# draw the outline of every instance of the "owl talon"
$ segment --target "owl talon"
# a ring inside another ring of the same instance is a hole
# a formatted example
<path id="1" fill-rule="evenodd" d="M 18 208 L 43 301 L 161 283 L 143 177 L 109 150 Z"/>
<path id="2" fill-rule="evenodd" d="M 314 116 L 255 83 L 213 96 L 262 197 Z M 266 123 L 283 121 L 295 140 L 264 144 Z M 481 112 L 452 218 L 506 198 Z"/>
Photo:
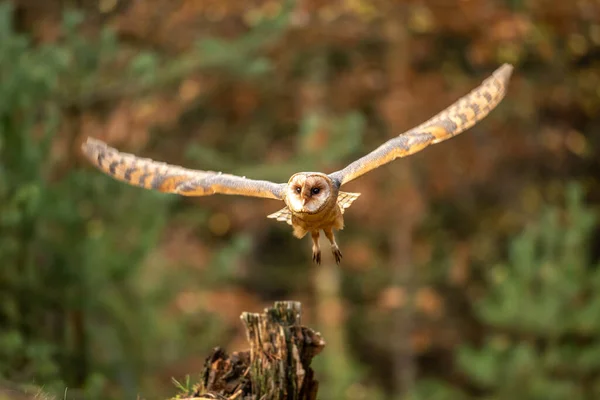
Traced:
<path id="1" fill-rule="evenodd" d="M 336 248 L 331 250 L 335 258 L 337 264 L 339 265 L 343 257 L 341 251 L 338 249 L 340 248 Z"/>
<path id="2" fill-rule="evenodd" d="M 317 251 L 319 252 L 313 252 L 313 256 L 312 258 L 315 263 L 320 265 L 321 263 L 321 251 Z"/>

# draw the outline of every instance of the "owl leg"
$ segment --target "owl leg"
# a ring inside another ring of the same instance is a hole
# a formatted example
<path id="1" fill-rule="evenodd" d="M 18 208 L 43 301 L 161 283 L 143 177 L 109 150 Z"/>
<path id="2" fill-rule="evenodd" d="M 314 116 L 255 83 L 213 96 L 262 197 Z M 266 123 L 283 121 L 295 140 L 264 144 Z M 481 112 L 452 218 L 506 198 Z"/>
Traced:
<path id="1" fill-rule="evenodd" d="M 334 256 L 337 264 L 339 264 L 340 263 L 342 258 L 342 254 L 335 240 L 334 233 L 333 235 L 333 231 L 330 227 L 330 229 L 325 229 L 324 231 L 325 235 L 330 242 L 331 244 L 331 249 Z"/>
<path id="2" fill-rule="evenodd" d="M 318 264 L 322 263 L 321 262 L 321 252 L 319 244 L 319 240 L 320 234 L 318 230 L 317 231 L 313 231 L 311 232 L 311 236 L 313 244 L 312 248 L 313 256 L 313 261 Z"/>

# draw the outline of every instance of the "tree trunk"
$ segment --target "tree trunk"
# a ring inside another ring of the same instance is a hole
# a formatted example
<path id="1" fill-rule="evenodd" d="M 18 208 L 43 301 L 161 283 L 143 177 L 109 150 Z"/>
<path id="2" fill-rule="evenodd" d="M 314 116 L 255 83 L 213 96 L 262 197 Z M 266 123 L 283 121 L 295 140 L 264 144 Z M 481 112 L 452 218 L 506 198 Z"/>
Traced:
<path id="1" fill-rule="evenodd" d="M 188 399 L 273 400 L 313 400 L 317 398 L 318 383 L 310 366 L 313 357 L 322 351 L 325 344 L 319 333 L 301 325 L 301 303 L 291 301 L 282 301 L 267 309 L 261 314 L 244 312 L 241 316 L 250 346 L 250 350 L 228 354 L 220 348 L 215 348 L 210 356 L 206 359 L 200 382 Z"/>

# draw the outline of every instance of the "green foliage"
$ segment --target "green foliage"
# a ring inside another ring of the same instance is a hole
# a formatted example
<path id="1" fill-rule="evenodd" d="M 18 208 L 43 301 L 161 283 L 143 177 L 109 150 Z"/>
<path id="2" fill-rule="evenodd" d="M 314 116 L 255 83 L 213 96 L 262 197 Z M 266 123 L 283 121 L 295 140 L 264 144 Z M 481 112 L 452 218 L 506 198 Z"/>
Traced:
<path id="1" fill-rule="evenodd" d="M 580 189 L 574 185 L 568 188 L 566 209 L 549 208 L 542 216 L 540 221 L 534 226 L 527 228 L 511 245 L 508 263 L 499 265 L 489 271 L 489 280 L 494 282 L 493 291 L 485 300 L 478 304 L 478 314 L 488 323 L 497 327 L 519 326 L 520 331 L 532 334 L 557 337 L 561 335 L 583 333 L 595 334 L 600 332 L 600 321 L 596 317 L 600 312 L 600 297 L 596 298 L 593 294 L 600 284 L 600 271 L 589 265 L 588 244 L 592 230 L 596 223 L 596 215 L 582 205 Z"/>
<path id="2" fill-rule="evenodd" d="M 272 17 L 261 17 L 253 27 L 252 31 L 234 40 L 227 40 L 215 38 L 202 38 L 195 44 L 203 57 L 203 68 L 217 67 L 221 72 L 225 71 L 240 77 L 251 77 L 259 75 L 264 75 L 271 72 L 271 63 L 266 57 L 262 57 L 259 53 L 267 44 L 275 42 L 288 26 L 290 17 L 295 1 L 287 0 L 283 2 L 279 13 Z"/>
<path id="3" fill-rule="evenodd" d="M 423 379 L 418 384 L 413 391 L 401 399 L 404 400 L 462 400 L 467 398 L 460 390 L 452 388 L 452 387 L 444 383 L 435 380 Z"/>
<path id="4" fill-rule="evenodd" d="M 55 94 L 62 105 L 86 106 L 97 102 L 117 99 L 130 95 L 138 95 L 159 90 L 179 82 L 187 76 L 200 70 L 214 70 L 243 79 L 248 79 L 266 75 L 272 70 L 268 60 L 259 53 L 265 45 L 277 39 L 286 26 L 293 2 L 286 1 L 278 14 L 271 18 L 260 20 L 249 33 L 237 39 L 225 40 L 209 37 L 205 37 L 197 41 L 194 50 L 174 57 L 170 54 L 166 56 L 154 51 L 139 51 L 123 66 L 123 54 L 119 51 L 122 47 L 113 31 L 105 26 L 96 39 L 92 40 L 79 34 L 77 29 L 84 19 L 82 14 L 75 12 L 66 12 L 63 27 L 65 42 L 61 47 L 51 47 L 49 51 L 57 53 L 58 61 L 69 70 L 68 79 L 62 81 Z"/>
<path id="5" fill-rule="evenodd" d="M 338 117 L 325 117 L 316 112 L 309 114 L 301 121 L 300 130 L 298 137 L 300 153 L 305 160 L 307 155 L 322 157 L 321 161 L 309 158 L 310 161 L 305 161 L 305 168 L 311 168 L 310 164 L 318 163 L 322 164 L 327 163 L 331 164 L 339 162 L 351 156 L 356 150 L 360 148 L 365 128 L 365 118 L 360 112 L 352 111 Z M 328 151 L 315 150 L 311 151 L 311 147 L 308 143 L 314 141 L 313 136 L 326 124 L 331 131 L 327 145 Z"/>
<path id="6" fill-rule="evenodd" d="M 173 299 L 174 292 L 188 283 L 183 276 L 176 282 L 162 275 L 141 279 L 141 268 L 160 235 L 172 197 L 128 187 L 89 168 L 64 172 L 65 168 L 53 154 L 54 143 L 70 150 L 76 147 L 76 134 L 69 138 L 64 126 L 63 109 L 67 106 L 86 106 L 95 102 L 155 90 L 181 79 L 198 68 L 215 68 L 242 76 L 253 76 L 266 73 L 270 67 L 258 53 L 262 45 L 280 33 L 289 12 L 289 3 L 278 15 L 257 24 L 252 32 L 238 40 L 227 41 L 205 38 L 198 43 L 198 51 L 169 59 L 151 51 L 140 52 L 123 65 L 121 46 L 114 32 L 105 27 L 96 38 L 88 38 L 77 32 L 84 16 L 76 12 L 65 12 L 60 40 L 50 45 L 34 46 L 26 35 L 17 33 L 12 27 L 13 11 L 9 3 L 0 5 L 0 213 L 0 377 L 24 383 L 36 382 L 60 394 L 65 386 L 80 391 L 85 398 L 106 398 L 108 382 L 118 383 L 117 398 L 134 398 L 150 377 L 146 377 L 154 368 L 181 356 L 182 349 L 193 352 L 199 346 L 210 346 L 223 332 L 211 316 L 203 316 L 201 327 L 196 320 L 189 323 L 182 317 L 176 322 L 161 312 Z M 226 249 L 215 259 L 218 265 L 231 265 L 227 258 L 240 252 Z M 184 334 L 185 329 L 195 329 L 197 343 L 201 331 L 205 340 L 194 346 Z M 231 244 L 236 248 L 247 248 L 247 241 L 242 240 Z M 220 280 L 227 269 L 221 269 Z"/>
<path id="7" fill-rule="evenodd" d="M 73 59 L 86 60 L 77 71 L 82 74 L 86 68 L 93 69 L 98 61 L 82 50 L 86 47 L 72 30 L 78 19 L 68 13 L 65 19 L 66 40 L 58 45 L 37 48 L 30 46 L 28 39 L 10 30 L 11 8 L 5 4 L 0 6 L 1 34 L 0 52 L 2 81 L 0 85 L 0 127 L 0 161 L 0 258 L 2 265 L 0 272 L 0 344 L 0 377 L 13 380 L 44 383 L 46 387 L 62 391 L 66 385 L 82 388 L 89 399 L 99 396 L 107 377 L 126 376 L 130 387 L 134 387 L 143 365 L 116 364 L 120 357 L 136 361 L 144 356 L 141 347 L 153 344 L 158 338 L 140 334 L 155 325 L 150 310 L 156 305 L 144 303 L 134 278 L 147 252 L 155 242 L 163 224 L 161 209 L 167 206 L 166 198 L 155 195 L 133 196 L 131 191 L 91 171 L 80 171 L 61 176 L 52 156 L 51 146 L 61 120 L 61 111 L 53 98 L 62 82 L 77 77 L 69 67 Z M 97 351 L 102 354 L 102 358 L 92 358 L 91 353 Z"/>
<path id="8" fill-rule="evenodd" d="M 177 399 L 182 398 L 182 396 L 188 397 L 192 396 L 194 391 L 195 385 L 192 383 L 189 375 L 185 375 L 185 380 L 183 383 L 174 378 L 172 378 L 172 382 L 177 389 L 180 393 L 173 398 L 173 399 Z"/>
<path id="9" fill-rule="evenodd" d="M 107 29 L 93 41 L 76 33 L 82 18 L 78 13 L 65 13 L 62 39 L 53 45 L 33 46 L 27 36 L 17 33 L 12 27 L 12 7 L 4 2 L 0 8 L 0 191 L 0 378 L 23 383 L 36 383 L 51 391 L 62 394 L 66 386 L 88 398 L 107 398 L 108 383 L 118 383 L 117 398 L 135 398 L 152 370 L 177 356 L 188 343 L 182 333 L 188 326 L 183 318 L 177 322 L 162 314 L 177 288 L 185 284 L 159 276 L 152 281 L 140 280 L 140 270 L 161 233 L 172 197 L 127 187 L 89 168 L 65 172 L 64 160 L 58 163 L 52 147 L 76 148 L 76 134 L 71 139 L 64 129 L 63 106 L 95 95 L 94 89 L 105 82 L 107 67 L 115 59 L 119 46 L 114 35 Z M 136 75 L 135 88 L 156 85 L 161 74 L 174 67 L 161 61 L 155 53 L 142 53 L 130 61 L 123 74 Z M 208 315 L 199 332 L 207 332 L 205 347 L 223 333 Z M 171 343 L 178 336 L 176 347 Z"/>
<path id="10" fill-rule="evenodd" d="M 593 399 L 600 395 L 600 386 L 596 383 L 600 368 L 600 267 L 590 264 L 590 241 L 598 216 L 584 204 L 581 187 L 573 184 L 567 187 L 565 207 L 552 206 L 545 209 L 537 222 L 530 225 L 511 242 L 507 261 L 490 269 L 487 275 L 489 287 L 484 296 L 476 304 L 476 313 L 481 322 L 488 326 L 488 334 L 482 346 L 463 346 L 458 353 L 456 362 L 469 381 L 486 394 L 483 398 L 490 399 L 518 398 L 523 399 Z"/>

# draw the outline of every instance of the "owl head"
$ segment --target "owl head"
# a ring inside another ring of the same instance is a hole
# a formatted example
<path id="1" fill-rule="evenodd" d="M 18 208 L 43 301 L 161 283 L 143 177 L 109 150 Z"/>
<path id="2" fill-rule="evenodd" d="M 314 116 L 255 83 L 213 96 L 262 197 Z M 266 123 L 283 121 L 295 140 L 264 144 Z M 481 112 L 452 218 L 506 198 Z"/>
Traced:
<path id="1" fill-rule="evenodd" d="M 286 202 L 291 211 L 298 213 L 302 213 L 313 214 L 318 212 L 323 209 L 330 200 L 334 192 L 333 182 L 328 176 L 322 173 L 312 172 L 295 173 L 288 182 L 286 193 Z"/>

